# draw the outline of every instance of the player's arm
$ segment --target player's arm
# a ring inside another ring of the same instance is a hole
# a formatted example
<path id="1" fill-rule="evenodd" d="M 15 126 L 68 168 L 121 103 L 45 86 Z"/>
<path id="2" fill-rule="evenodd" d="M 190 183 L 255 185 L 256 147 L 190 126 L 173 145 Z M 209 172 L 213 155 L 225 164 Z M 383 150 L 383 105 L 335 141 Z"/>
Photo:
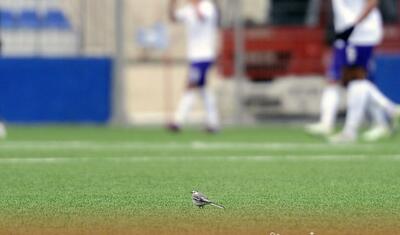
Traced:
<path id="1" fill-rule="evenodd" d="M 177 1 L 175 0 L 170 0 L 169 3 L 168 9 L 169 19 L 173 22 L 177 22 L 177 18 L 175 13 L 177 8 Z"/>
<path id="2" fill-rule="evenodd" d="M 379 0 L 364 0 L 368 2 L 367 3 L 366 7 L 365 7 L 360 15 L 356 20 L 354 24 L 345 30 L 341 32 L 336 35 L 336 39 L 341 39 L 347 42 L 349 39 L 355 28 L 359 24 L 365 20 L 374 9 L 378 6 L 379 2 Z"/>
<path id="3" fill-rule="evenodd" d="M 367 2 L 367 4 L 363 11 L 356 21 L 355 24 L 356 25 L 360 24 L 363 20 L 367 18 L 370 13 L 377 7 L 378 7 L 379 1 L 380 0 L 366 0 Z"/>
<path id="4" fill-rule="evenodd" d="M 195 5 L 196 16 L 197 16 L 200 21 L 204 21 L 206 18 L 205 14 L 203 13 L 201 8 L 200 6 L 200 2 L 197 2 Z"/>

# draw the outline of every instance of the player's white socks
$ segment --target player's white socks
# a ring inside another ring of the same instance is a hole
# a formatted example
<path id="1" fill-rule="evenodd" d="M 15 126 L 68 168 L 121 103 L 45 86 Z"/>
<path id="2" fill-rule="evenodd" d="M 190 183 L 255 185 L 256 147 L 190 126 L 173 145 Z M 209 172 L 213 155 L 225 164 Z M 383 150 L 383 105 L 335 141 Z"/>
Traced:
<path id="1" fill-rule="evenodd" d="M 211 128 L 216 130 L 219 129 L 219 117 L 217 108 L 216 99 L 213 93 L 207 89 L 205 88 L 204 88 L 199 91 L 203 100 L 205 108 L 207 120 L 207 124 L 208 128 Z"/>
<path id="2" fill-rule="evenodd" d="M 374 102 L 383 108 L 385 112 L 386 112 L 390 115 L 393 115 L 396 111 L 396 104 L 389 100 L 373 83 L 369 81 L 366 82 L 368 82 L 368 86 L 370 97 L 372 102 Z"/>
<path id="3" fill-rule="evenodd" d="M 386 128 L 388 129 L 389 128 L 389 124 L 387 118 L 385 114 L 385 110 L 379 105 L 372 100 L 370 100 L 368 107 L 370 113 L 375 127 Z M 369 98 L 371 98 L 370 96 Z"/>
<path id="4" fill-rule="evenodd" d="M 323 92 L 321 102 L 321 119 L 320 121 L 322 125 L 329 129 L 333 129 L 335 125 L 340 99 L 340 87 L 337 85 L 328 85 Z"/>
<path id="5" fill-rule="evenodd" d="M 179 105 L 178 109 L 175 115 L 175 119 L 174 120 L 176 125 L 182 125 L 186 119 L 193 105 L 194 101 L 196 97 L 196 90 L 194 89 L 188 89 L 182 98 Z"/>
<path id="6" fill-rule="evenodd" d="M 347 113 L 345 125 L 343 133 L 345 136 L 356 139 L 358 130 L 362 123 L 364 119 L 365 114 L 368 103 L 369 95 L 369 81 L 365 80 L 356 80 L 358 81 L 353 81 L 349 84 L 348 91 L 348 95 Z"/>
<path id="7" fill-rule="evenodd" d="M 215 96 L 207 88 L 203 88 L 199 90 L 197 89 L 193 89 L 187 90 L 180 102 L 178 109 L 175 115 L 175 119 L 174 120 L 176 125 L 180 126 L 184 123 L 192 107 L 196 97 L 199 91 L 204 103 L 206 113 L 207 127 L 215 130 L 219 129 L 219 117 L 217 109 L 216 100 Z"/>

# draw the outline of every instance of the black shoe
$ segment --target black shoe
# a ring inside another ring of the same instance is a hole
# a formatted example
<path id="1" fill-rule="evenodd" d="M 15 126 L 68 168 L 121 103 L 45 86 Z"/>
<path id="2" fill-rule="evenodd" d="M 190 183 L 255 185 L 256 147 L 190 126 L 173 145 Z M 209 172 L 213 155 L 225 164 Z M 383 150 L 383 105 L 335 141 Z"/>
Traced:
<path id="1" fill-rule="evenodd" d="M 214 128 L 208 127 L 204 130 L 209 134 L 217 134 L 221 131 L 217 128 Z"/>
<path id="2" fill-rule="evenodd" d="M 177 133 L 181 132 L 181 129 L 178 125 L 171 123 L 167 125 L 167 130 L 173 133 Z"/>

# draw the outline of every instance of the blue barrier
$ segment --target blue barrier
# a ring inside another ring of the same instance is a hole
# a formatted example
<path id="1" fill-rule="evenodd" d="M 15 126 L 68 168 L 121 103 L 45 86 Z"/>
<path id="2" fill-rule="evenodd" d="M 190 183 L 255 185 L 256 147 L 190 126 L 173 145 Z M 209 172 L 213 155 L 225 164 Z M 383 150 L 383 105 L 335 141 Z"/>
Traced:
<path id="1" fill-rule="evenodd" d="M 378 86 L 383 92 L 385 94 L 394 101 L 400 104 L 400 55 L 378 55 L 376 59 L 376 69 L 375 82 Z"/>
<path id="2" fill-rule="evenodd" d="M 112 61 L 108 58 L 73 58 L 69 59 L 21 58 L 4 58 L 0 60 L 0 117 L 8 122 L 25 123 L 44 123 L 48 122 L 61 123 L 74 123 L 78 122 L 99 123 L 106 123 L 110 117 L 111 81 Z"/>
<path id="3" fill-rule="evenodd" d="M 109 120 L 111 113 L 111 83 L 112 61 L 108 58 L 76 58 L 64 59 L 26 58 L 1 58 L 0 63 L 0 117 L 8 122 L 21 123 L 44 123 L 48 122 L 59 123 L 104 123 Z M 378 55 L 376 61 L 377 67 L 375 81 L 381 90 L 395 102 L 400 103 L 400 55 Z"/>

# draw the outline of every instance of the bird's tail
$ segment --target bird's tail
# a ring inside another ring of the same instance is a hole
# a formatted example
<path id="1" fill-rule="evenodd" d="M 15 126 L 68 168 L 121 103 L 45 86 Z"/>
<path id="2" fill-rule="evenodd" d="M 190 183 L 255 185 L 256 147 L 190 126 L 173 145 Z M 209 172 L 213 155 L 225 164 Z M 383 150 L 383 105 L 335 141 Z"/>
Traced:
<path id="1" fill-rule="evenodd" d="M 211 205 L 218 208 L 223 209 L 225 209 L 225 207 L 221 205 L 211 202 L 210 205 Z"/>

